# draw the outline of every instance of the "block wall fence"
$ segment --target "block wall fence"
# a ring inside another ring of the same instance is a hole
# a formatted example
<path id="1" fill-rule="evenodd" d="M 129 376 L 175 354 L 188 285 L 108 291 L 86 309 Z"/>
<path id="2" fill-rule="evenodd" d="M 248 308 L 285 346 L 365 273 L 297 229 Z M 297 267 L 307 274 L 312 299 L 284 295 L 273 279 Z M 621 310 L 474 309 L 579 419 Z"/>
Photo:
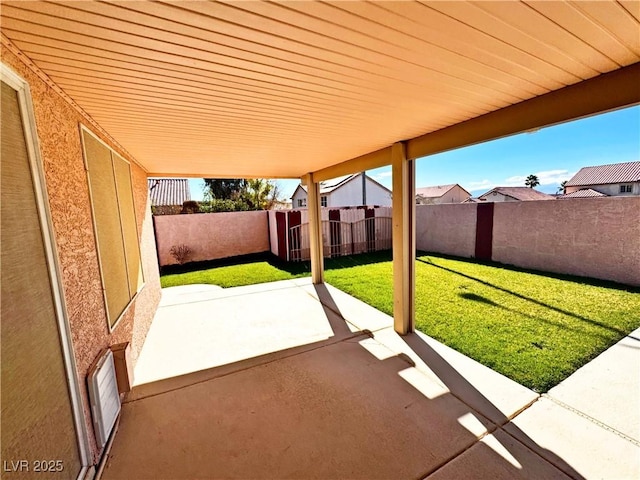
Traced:
<path id="1" fill-rule="evenodd" d="M 416 241 L 418 250 L 498 262 L 525 268 L 608 280 L 640 287 L 640 197 L 609 197 L 542 201 L 424 205 L 416 205 Z M 155 222 L 159 261 L 162 266 L 177 263 L 170 253 L 171 245 L 186 244 L 195 251 L 189 261 L 210 260 L 254 253 L 270 252 L 284 260 L 288 259 L 288 227 L 306 223 L 306 210 L 282 210 L 278 211 L 239 212 L 185 215 L 157 216 Z M 340 209 L 340 220 L 365 218 L 367 210 Z M 322 220 L 337 218 L 334 209 L 323 209 Z M 391 209 L 384 206 L 384 212 L 376 210 L 376 214 L 391 215 Z"/>
<path id="2" fill-rule="evenodd" d="M 552 201 L 536 201 L 472 204 L 418 205 L 416 213 L 417 250 L 492 261 L 530 269 L 602 279 L 640 287 L 640 197 L 608 197 L 568 199 Z"/>

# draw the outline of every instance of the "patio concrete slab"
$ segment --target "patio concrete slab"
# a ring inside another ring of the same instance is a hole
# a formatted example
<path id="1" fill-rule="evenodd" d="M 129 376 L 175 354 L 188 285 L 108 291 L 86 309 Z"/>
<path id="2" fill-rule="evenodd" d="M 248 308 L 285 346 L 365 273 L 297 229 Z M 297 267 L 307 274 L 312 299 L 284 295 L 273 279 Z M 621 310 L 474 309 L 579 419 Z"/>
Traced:
<path id="1" fill-rule="evenodd" d="M 103 474 L 103 479 L 142 478 L 350 478 L 422 478 L 470 447 L 494 425 L 436 384 L 421 389 L 440 393 L 429 398 L 398 374 L 412 367 L 402 355 L 379 360 L 360 344 L 358 339 L 350 338 L 336 343 L 161 394 L 124 404 L 120 426 Z M 499 454 L 491 461 L 506 462 Z M 430 383 L 423 375 L 417 383 Z"/>
<path id="2" fill-rule="evenodd" d="M 564 381 L 549 391 L 548 396 L 569 406 L 599 421 L 640 443 L 640 328 L 582 367 Z"/>
<path id="3" fill-rule="evenodd" d="M 374 331 L 374 338 L 392 352 L 407 354 L 415 363 L 417 368 L 431 378 L 435 378 L 457 397 L 498 425 L 503 425 L 537 399 L 539 395 L 531 390 L 420 332 L 400 337 L 392 328 Z"/>
<path id="4" fill-rule="evenodd" d="M 615 421 L 634 417 L 638 405 L 627 365 L 637 366 L 636 331 L 613 349 L 614 358 L 604 354 L 550 392 L 565 400 L 544 398 L 421 333 L 399 336 L 392 330 L 392 318 L 330 286 L 313 286 L 308 278 L 228 289 L 192 287 L 166 296 L 148 335 L 135 372 L 145 378 L 172 377 L 136 386 L 128 395 L 104 478 L 432 478 L 558 478 L 564 477 L 556 468 L 573 478 L 640 478 L 640 445 Z M 586 413 L 590 406 L 581 396 L 596 396 L 603 408 Z M 624 409 L 626 413 L 611 415 L 611 409 Z M 598 389 L 586 390 L 594 380 Z"/>
<path id="5" fill-rule="evenodd" d="M 477 479 L 510 480 L 520 479 L 527 480 L 552 479 L 567 479 L 571 478 L 528 448 L 503 431 L 498 429 L 494 434 L 485 437 L 479 442 L 434 473 L 426 477 L 429 480 L 454 479 Z M 501 461 L 496 461 L 496 456 L 501 457 Z"/>
<path id="6" fill-rule="evenodd" d="M 304 290 L 289 281 L 220 290 L 204 289 L 197 292 L 197 287 L 183 295 L 170 294 L 167 301 L 158 310 L 135 368 L 133 381 L 137 385 L 230 363 L 335 337 L 342 338 L 357 330 L 326 308 Z"/>
<path id="7" fill-rule="evenodd" d="M 505 426 L 504 430 L 562 470 L 568 465 L 585 478 L 630 479 L 640 478 L 640 446 L 597 423 L 546 398 L 542 398 Z M 562 465 L 556 464 L 561 457 Z"/>

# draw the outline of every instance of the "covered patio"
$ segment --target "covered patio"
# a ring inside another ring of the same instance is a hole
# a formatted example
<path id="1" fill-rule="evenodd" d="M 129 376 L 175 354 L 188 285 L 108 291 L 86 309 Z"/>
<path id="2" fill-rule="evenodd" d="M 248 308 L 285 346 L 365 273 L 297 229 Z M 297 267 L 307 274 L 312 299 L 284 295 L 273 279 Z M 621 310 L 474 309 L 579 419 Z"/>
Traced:
<path id="1" fill-rule="evenodd" d="M 50 87 L 84 112 L 87 122 L 139 163 L 147 175 L 224 178 L 300 178 L 307 187 L 312 278 L 315 285 L 324 282 L 319 183 L 339 176 L 391 165 L 393 181 L 394 329 L 403 335 L 414 330 L 415 194 L 415 161 L 419 158 L 640 103 L 640 7 L 636 1 L 578 2 L 167 2 L 4 2 L 2 17 L 2 45 L 18 56 L 26 55 Z"/>
<path id="2" fill-rule="evenodd" d="M 124 402 L 121 421 L 102 473 L 102 478 L 365 478 L 632 478 L 638 474 L 640 448 L 635 430 L 636 414 L 632 413 L 637 384 L 625 369 L 600 380 L 599 392 L 611 392 L 610 398 L 599 398 L 599 408 L 628 413 L 597 420 L 584 414 L 585 406 L 566 392 L 585 382 L 571 377 L 543 397 L 419 332 L 400 337 L 393 329 L 393 319 L 330 285 L 313 285 L 309 278 L 225 289 L 199 285 L 166 289 L 136 368 L 136 384 Z M 637 341 L 629 336 L 630 349 L 623 348 L 630 366 L 637 361 Z M 626 377 L 626 393 L 610 388 Z"/>
<path id="3" fill-rule="evenodd" d="M 32 119 L 30 160 L 44 170 L 42 209 L 52 207 L 51 265 L 60 257 L 64 279 L 56 289 L 65 363 L 58 384 L 71 387 L 74 418 L 67 441 L 78 444 L 78 473 L 64 472 L 69 478 L 89 476 L 100 458 L 106 458 L 102 478 L 455 478 L 468 477 L 525 478 L 638 477 L 638 440 L 605 420 L 591 421 L 568 403 L 541 397 L 414 331 L 415 283 L 415 161 L 422 157 L 640 103 L 640 7 L 637 1 L 597 2 L 173 2 L 122 2 L 2 1 L 2 44 L 5 69 L 18 72 L 23 97 L 34 96 Z M 312 278 L 308 281 L 191 294 L 160 306 L 137 367 L 142 383 L 127 396 L 109 454 L 96 441 L 85 387 L 88 368 L 102 349 L 127 340 L 140 349 L 159 297 L 158 267 L 154 262 L 146 177 L 299 178 L 307 185 Z M 324 284 L 319 182 L 390 164 L 393 177 L 393 319 Z M 105 282 L 106 255 L 116 241 L 100 252 L 96 213 L 103 214 L 122 245 L 120 281 Z M 194 318 L 188 332 L 209 331 L 195 342 L 179 337 L 171 323 Z M 103 162 L 88 173 L 87 138 Z M 109 315 L 103 312 L 119 292 L 123 299 Z M 91 196 L 102 185 L 107 203 Z M 119 184 L 115 179 L 116 165 L 123 167 Z M 211 323 L 215 311 L 226 321 Z M 139 246 L 144 261 L 134 258 Z M 116 291 L 127 282 L 128 292 Z"/>

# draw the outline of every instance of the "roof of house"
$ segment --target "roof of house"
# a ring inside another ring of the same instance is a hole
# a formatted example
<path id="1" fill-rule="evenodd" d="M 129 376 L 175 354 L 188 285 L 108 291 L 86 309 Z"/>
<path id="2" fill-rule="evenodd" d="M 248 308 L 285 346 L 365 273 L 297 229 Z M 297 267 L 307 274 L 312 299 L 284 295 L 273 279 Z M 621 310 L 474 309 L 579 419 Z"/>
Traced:
<path id="1" fill-rule="evenodd" d="M 431 186 L 416 188 L 415 194 L 427 198 L 437 198 L 441 197 L 453 188 L 457 186 L 463 190 L 467 195 L 471 196 L 472 195 L 468 192 L 458 184 L 450 184 L 446 185 Z"/>
<path id="2" fill-rule="evenodd" d="M 348 183 L 348 182 L 361 175 L 361 173 L 356 173 L 358 174 L 354 174 L 337 177 L 326 181 L 320 182 L 320 194 L 328 194 L 342 186 Z M 391 192 L 388 188 L 373 179 L 367 175 L 366 178 L 370 181 L 375 183 L 382 188 Z M 306 192 L 307 190 L 306 185 L 299 184 L 293 194 L 291 198 L 293 198 L 298 188 L 300 188 Z"/>
<path id="3" fill-rule="evenodd" d="M 484 194 L 477 197 L 482 200 L 494 192 L 522 201 L 541 200 L 553 200 L 554 197 L 545 193 L 541 192 L 529 187 L 495 187 Z"/>
<path id="4" fill-rule="evenodd" d="M 630 162 L 584 167 L 577 172 L 566 184 L 566 186 L 575 186 L 622 183 L 623 182 L 635 182 L 640 181 L 640 161 Z"/>
<path id="5" fill-rule="evenodd" d="M 578 198 L 601 197 L 607 197 L 608 195 L 589 188 L 581 189 L 571 193 L 563 195 L 557 198 L 565 199 L 568 198 Z"/>
<path id="6" fill-rule="evenodd" d="M 162 206 L 181 205 L 186 201 L 191 200 L 188 179 L 162 178 L 149 178 L 148 182 L 151 204 L 153 206 Z"/>

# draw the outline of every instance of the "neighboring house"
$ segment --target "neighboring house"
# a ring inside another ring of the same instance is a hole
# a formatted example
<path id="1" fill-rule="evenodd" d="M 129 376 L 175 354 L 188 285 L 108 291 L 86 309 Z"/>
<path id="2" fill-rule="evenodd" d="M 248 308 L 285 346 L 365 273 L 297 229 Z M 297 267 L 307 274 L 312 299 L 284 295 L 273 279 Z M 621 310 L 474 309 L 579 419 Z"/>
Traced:
<path id="1" fill-rule="evenodd" d="M 148 182 L 152 213 L 156 215 L 177 214 L 181 213 L 185 201 L 191 201 L 188 179 L 160 178 L 149 178 Z"/>
<path id="2" fill-rule="evenodd" d="M 391 206 L 391 191 L 362 172 L 362 173 L 344 176 L 336 178 L 320 183 L 321 207 L 336 207 L 366 205 Z M 296 189 L 292 197 L 292 208 L 307 208 L 307 192 L 306 187 L 301 184 Z"/>
<path id="3" fill-rule="evenodd" d="M 632 162 L 585 167 L 579 170 L 565 185 L 565 194 L 571 194 L 583 190 L 590 189 L 605 195 L 611 196 L 640 195 L 640 161 Z M 595 196 L 592 194 L 584 194 L 580 196 Z"/>
<path id="4" fill-rule="evenodd" d="M 543 193 L 528 187 L 496 187 L 481 195 L 477 199 L 482 202 L 507 202 L 522 201 L 545 200 L 554 200 L 554 196 Z"/>
<path id="5" fill-rule="evenodd" d="M 432 204 L 455 203 L 462 203 L 471 197 L 471 194 L 458 184 L 451 184 L 447 185 L 443 185 L 426 187 L 416 188 L 416 204 Z"/>
<path id="6" fill-rule="evenodd" d="M 288 200 L 278 200 L 274 202 L 271 208 L 271 210 L 287 210 L 292 209 L 292 202 L 289 198 Z"/>

